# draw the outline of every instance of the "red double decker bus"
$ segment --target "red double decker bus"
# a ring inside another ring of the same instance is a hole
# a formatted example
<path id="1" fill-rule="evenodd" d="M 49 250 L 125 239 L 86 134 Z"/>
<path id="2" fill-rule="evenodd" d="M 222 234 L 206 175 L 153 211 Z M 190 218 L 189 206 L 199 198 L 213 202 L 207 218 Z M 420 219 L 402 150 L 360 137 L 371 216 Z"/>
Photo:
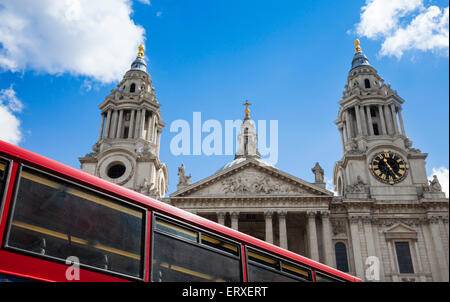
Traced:
<path id="1" fill-rule="evenodd" d="M 311 282 L 334 281 L 362 281 L 355 277 L 219 224 L 117 185 L 10 144 L 0 141 L 0 280 L 81 281 L 130 281 L 155 282 L 178 281 L 197 282 L 201 281 L 252 282 L 307 281 Z M 72 272 L 76 265 L 77 273 Z"/>

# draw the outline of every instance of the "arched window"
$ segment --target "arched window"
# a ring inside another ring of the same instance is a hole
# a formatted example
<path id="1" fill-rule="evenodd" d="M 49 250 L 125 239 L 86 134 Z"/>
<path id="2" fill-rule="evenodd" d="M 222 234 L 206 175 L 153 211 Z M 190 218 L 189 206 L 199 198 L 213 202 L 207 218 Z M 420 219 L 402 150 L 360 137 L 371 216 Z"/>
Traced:
<path id="1" fill-rule="evenodd" d="M 134 93 L 135 91 L 136 86 L 135 83 L 132 83 L 130 87 L 130 93 Z"/>
<path id="2" fill-rule="evenodd" d="M 365 82 L 365 88 L 369 89 L 370 87 L 371 89 L 370 80 L 369 79 L 365 79 L 364 84 Z"/>
<path id="3" fill-rule="evenodd" d="M 347 251 L 345 243 L 341 242 L 337 242 L 335 245 L 336 266 L 337 269 L 344 272 L 349 272 L 348 260 L 347 255 Z"/>

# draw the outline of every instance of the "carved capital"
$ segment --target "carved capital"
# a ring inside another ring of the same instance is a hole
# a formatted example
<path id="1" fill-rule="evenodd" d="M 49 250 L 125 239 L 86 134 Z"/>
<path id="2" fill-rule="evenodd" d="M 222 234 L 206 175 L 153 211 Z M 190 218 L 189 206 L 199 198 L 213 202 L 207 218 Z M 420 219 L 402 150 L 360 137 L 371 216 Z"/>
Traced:
<path id="1" fill-rule="evenodd" d="M 278 217 L 281 218 L 285 218 L 287 214 L 287 211 L 277 211 Z"/>
<path id="2" fill-rule="evenodd" d="M 316 216 L 316 212 L 314 211 L 307 211 L 307 215 L 309 219 L 315 219 Z"/>
<path id="3" fill-rule="evenodd" d="M 362 218 L 363 223 L 368 223 L 369 225 L 372 221 L 372 218 L 368 215 L 360 217 Z"/>
<path id="4" fill-rule="evenodd" d="M 330 217 L 330 211 L 323 211 L 319 212 L 321 213 L 322 218 L 329 219 Z"/>
<path id="5" fill-rule="evenodd" d="M 226 215 L 226 213 L 224 212 L 217 212 L 217 217 L 220 219 L 224 219 Z"/>
<path id="6" fill-rule="evenodd" d="M 432 215 L 434 216 L 429 216 L 428 219 L 429 223 L 432 224 L 438 224 L 439 222 L 439 216 Z"/>
<path id="7" fill-rule="evenodd" d="M 360 218 L 360 216 L 356 215 L 351 215 L 350 217 L 349 215 L 349 220 L 351 224 L 357 224 L 359 222 Z"/>
<path id="8" fill-rule="evenodd" d="M 237 219 L 239 216 L 239 212 L 233 211 L 235 212 L 231 212 L 231 214 L 230 212 L 231 218 L 233 218 Z"/>
<path id="9" fill-rule="evenodd" d="M 264 211 L 264 217 L 267 218 L 272 218 L 273 216 L 273 211 Z"/>

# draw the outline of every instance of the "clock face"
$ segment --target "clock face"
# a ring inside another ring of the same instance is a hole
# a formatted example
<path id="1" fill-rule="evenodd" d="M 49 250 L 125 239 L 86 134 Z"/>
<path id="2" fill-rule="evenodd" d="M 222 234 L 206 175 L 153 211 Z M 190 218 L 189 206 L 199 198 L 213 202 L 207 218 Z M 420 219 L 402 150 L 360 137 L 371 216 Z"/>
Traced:
<path id="1" fill-rule="evenodd" d="M 393 185 L 400 182 L 405 179 L 408 169 L 408 165 L 401 156 L 393 152 L 389 151 L 383 151 L 383 152 L 376 154 L 372 159 L 371 163 L 369 164 L 369 168 L 376 179 L 384 183 Z"/>

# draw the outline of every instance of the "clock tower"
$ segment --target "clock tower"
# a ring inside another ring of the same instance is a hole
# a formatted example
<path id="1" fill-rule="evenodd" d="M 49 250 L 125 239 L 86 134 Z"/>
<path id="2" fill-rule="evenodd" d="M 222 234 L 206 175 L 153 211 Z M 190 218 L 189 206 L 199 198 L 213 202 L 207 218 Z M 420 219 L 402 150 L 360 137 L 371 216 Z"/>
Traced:
<path id="1" fill-rule="evenodd" d="M 343 156 L 341 160 L 334 165 L 334 182 L 338 195 L 349 198 L 369 198 L 377 200 L 417 200 L 431 194 L 435 198 L 445 198 L 442 192 L 431 192 L 425 167 L 427 154 L 415 148 L 406 133 L 402 115 L 402 106 L 405 102 L 390 85 L 386 84 L 364 54 L 360 46 L 359 40 L 355 40 L 355 55 L 354 56 L 340 104 L 338 119 L 334 122 L 340 130 Z"/>

